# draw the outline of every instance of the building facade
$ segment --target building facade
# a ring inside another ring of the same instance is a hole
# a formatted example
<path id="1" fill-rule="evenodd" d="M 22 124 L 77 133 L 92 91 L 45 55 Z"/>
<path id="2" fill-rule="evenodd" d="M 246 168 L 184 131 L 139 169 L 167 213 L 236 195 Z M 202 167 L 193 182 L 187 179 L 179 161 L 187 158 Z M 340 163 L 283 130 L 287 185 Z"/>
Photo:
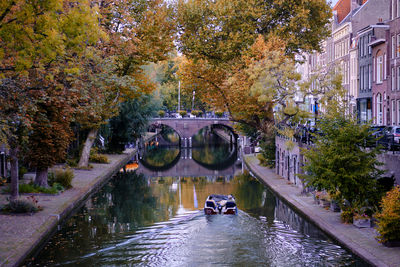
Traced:
<path id="1" fill-rule="evenodd" d="M 390 85 L 387 91 L 387 103 L 389 110 L 387 118 L 387 125 L 400 125 L 400 0 L 392 0 L 390 6 L 390 19 L 387 24 L 388 24 L 388 28 L 386 36 L 387 47 L 389 55 L 390 60 L 389 66 L 391 79 Z"/>

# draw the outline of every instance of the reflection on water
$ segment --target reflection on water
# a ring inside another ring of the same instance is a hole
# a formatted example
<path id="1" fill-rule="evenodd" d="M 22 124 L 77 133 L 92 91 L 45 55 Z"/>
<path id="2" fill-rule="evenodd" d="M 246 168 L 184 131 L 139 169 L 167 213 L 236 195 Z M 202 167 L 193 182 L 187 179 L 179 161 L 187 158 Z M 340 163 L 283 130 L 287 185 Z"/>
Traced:
<path id="1" fill-rule="evenodd" d="M 146 178 L 135 173 L 119 173 L 98 193 L 92 197 L 78 213 L 70 219 L 41 252 L 31 265 L 42 266 L 48 265 L 83 266 L 124 266 L 128 265 L 149 266 L 202 266 L 206 265 L 241 266 L 365 266 L 352 255 L 328 239 L 316 228 L 294 212 L 254 178 L 248 175 L 220 177 L 199 177 L 195 178 L 175 177 Z M 205 216 L 201 209 L 207 196 L 212 193 L 221 194 L 234 193 L 240 210 L 238 216 L 225 216 L 221 215 Z"/>
<path id="2" fill-rule="evenodd" d="M 159 167 L 166 166 L 170 164 L 176 159 L 179 154 L 180 151 L 178 147 L 166 147 L 162 148 L 155 146 L 147 146 L 142 160 L 149 164 L 150 166 Z"/>

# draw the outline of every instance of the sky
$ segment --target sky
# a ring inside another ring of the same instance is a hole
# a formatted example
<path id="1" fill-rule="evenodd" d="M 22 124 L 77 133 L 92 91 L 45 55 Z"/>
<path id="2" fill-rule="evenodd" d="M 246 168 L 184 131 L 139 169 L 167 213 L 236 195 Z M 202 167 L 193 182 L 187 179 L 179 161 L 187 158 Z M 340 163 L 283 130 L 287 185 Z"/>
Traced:
<path id="1" fill-rule="evenodd" d="M 338 0 L 332 0 L 332 6 L 331 4 L 332 7 L 336 4 Z M 329 0 L 326 1 L 329 2 Z"/>

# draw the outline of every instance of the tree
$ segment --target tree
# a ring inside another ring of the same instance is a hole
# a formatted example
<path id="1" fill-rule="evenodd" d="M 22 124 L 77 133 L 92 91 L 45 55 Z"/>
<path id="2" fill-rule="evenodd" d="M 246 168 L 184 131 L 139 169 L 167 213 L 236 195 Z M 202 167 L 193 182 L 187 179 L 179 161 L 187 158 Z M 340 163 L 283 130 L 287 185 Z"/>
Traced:
<path id="1" fill-rule="evenodd" d="M 101 24 L 110 38 L 96 47 L 98 56 L 96 62 L 91 59 L 87 62 L 88 72 L 83 74 L 75 86 L 81 90 L 84 101 L 82 101 L 78 121 L 82 127 L 88 131 L 87 136 L 78 165 L 83 168 L 88 165 L 90 151 L 101 125 L 105 124 L 117 111 L 120 103 L 152 92 L 156 87 L 145 74 L 144 66 L 149 63 L 165 59 L 173 46 L 172 38 L 175 28 L 172 18 L 172 10 L 160 0 L 145 1 L 139 0 L 132 1 L 126 0 L 122 1 L 99 1 L 98 6 L 102 15 Z"/>
<path id="2" fill-rule="evenodd" d="M 218 109 L 227 110 L 233 120 L 250 126 L 265 134 L 270 134 L 276 119 L 272 113 L 276 105 L 282 105 L 284 121 L 300 113 L 293 100 L 294 95 L 293 88 L 299 77 L 295 73 L 293 55 L 298 52 L 319 50 L 319 41 L 329 34 L 327 26 L 331 15 L 330 7 L 324 1 L 314 0 L 292 1 L 266 0 L 261 1 L 227 0 L 195 0 L 185 1 L 178 1 L 178 20 L 180 32 L 178 45 L 186 58 L 180 69 L 180 75 L 185 89 L 195 87 L 196 95 L 204 101 Z"/>
<path id="3" fill-rule="evenodd" d="M 298 89 L 297 83 L 300 78 L 299 74 L 295 70 L 294 61 L 284 54 L 284 49 L 285 45 L 283 41 L 277 38 L 270 38 L 268 42 L 264 42 L 263 36 L 259 36 L 257 40 L 252 46 L 247 55 L 244 55 L 232 66 L 230 72 L 221 68 L 209 65 L 207 61 L 203 60 L 197 60 L 197 61 L 186 59 L 182 64 L 179 71 L 183 81 L 184 89 L 188 83 L 190 87 L 195 87 L 196 95 L 206 101 L 217 109 L 222 110 L 227 110 L 230 114 L 232 120 L 249 126 L 265 134 L 271 133 L 275 124 L 276 115 L 274 116 L 273 108 L 279 105 L 282 109 L 283 115 L 293 116 L 299 112 L 299 109 L 294 107 L 294 96 Z"/>
<path id="4" fill-rule="evenodd" d="M 36 104 L 36 111 L 33 115 L 34 119 L 32 123 L 32 130 L 29 136 L 29 149 L 28 158 L 31 166 L 36 168 L 36 173 L 35 184 L 44 187 L 48 187 L 47 179 L 48 173 L 48 168 L 56 163 L 64 160 L 67 149 L 71 141 L 72 133 L 70 126 L 69 128 L 71 112 L 70 97 L 57 89 L 51 89 L 44 91 L 41 90 L 37 92 L 41 96 L 35 96 L 39 99 L 43 99 Z"/>
<path id="5" fill-rule="evenodd" d="M 31 118 L 29 115 L 30 111 L 33 107 L 30 102 L 25 100 L 30 97 L 27 91 L 21 90 L 21 86 L 16 80 L 8 79 L 2 79 L 0 86 L 0 143 L 8 144 L 10 157 L 11 177 L 11 200 L 18 198 L 19 194 L 18 189 L 19 185 L 18 184 L 19 175 L 18 171 L 19 167 L 19 156 L 23 147 L 27 141 L 27 133 L 30 128 Z"/>
<path id="6" fill-rule="evenodd" d="M 376 180 L 382 175 L 383 171 L 378 168 L 381 164 L 377 160 L 376 156 L 379 151 L 377 148 L 369 149 L 365 149 L 365 144 L 370 138 L 369 126 L 357 124 L 356 119 L 347 117 L 343 113 L 333 115 L 328 113 L 328 115 L 321 118 L 320 124 L 316 125 L 320 128 L 321 134 L 315 134 L 314 146 L 303 150 L 304 156 L 306 160 L 304 168 L 305 174 L 299 176 L 306 181 L 307 186 L 312 186 L 319 190 L 325 190 L 333 196 L 339 201 L 347 200 L 352 207 L 372 206 L 378 202 L 381 196 L 376 184 Z"/>
<path id="7" fill-rule="evenodd" d="M 60 96 L 70 95 L 68 91 L 69 81 L 77 71 L 77 62 L 87 46 L 94 44 L 98 39 L 104 35 L 98 26 L 98 20 L 97 11 L 91 6 L 88 0 L 79 2 L 66 0 L 22 1 L 7 0 L 0 3 L 0 80 L 8 79 L 19 85 L 14 95 L 20 100 L 19 104 L 23 107 L 33 106 L 32 113 L 25 114 L 25 118 L 30 116 L 31 121 L 37 119 L 35 126 L 45 121 L 43 108 L 50 103 L 61 103 L 54 99 Z M 22 122 L 21 118 L 8 113 L 3 113 L 3 120 L 18 126 Z M 55 126 L 52 130 L 68 128 L 68 121 L 64 120 L 64 126 Z M 35 117 L 31 115 L 42 111 L 41 116 Z M 30 155 L 41 155 L 32 150 Z M 52 155 L 52 151 L 44 151 L 40 151 Z M 66 149 L 62 146 L 54 149 Z M 31 148 L 40 146 L 32 144 Z M 15 142 L 9 139 L 8 144 Z M 50 119 L 45 123 L 53 123 Z M 43 139 L 40 143 L 47 143 Z M 57 137 L 56 132 L 51 133 Z M 12 146 L 18 147 L 20 143 Z"/>
<path id="8" fill-rule="evenodd" d="M 120 104 L 120 109 L 118 115 L 110 119 L 109 125 L 108 126 L 110 129 L 108 149 L 113 152 L 122 152 L 127 144 L 137 139 L 147 130 L 148 118 L 154 115 L 158 109 L 150 95 L 149 95 L 129 100 Z"/>

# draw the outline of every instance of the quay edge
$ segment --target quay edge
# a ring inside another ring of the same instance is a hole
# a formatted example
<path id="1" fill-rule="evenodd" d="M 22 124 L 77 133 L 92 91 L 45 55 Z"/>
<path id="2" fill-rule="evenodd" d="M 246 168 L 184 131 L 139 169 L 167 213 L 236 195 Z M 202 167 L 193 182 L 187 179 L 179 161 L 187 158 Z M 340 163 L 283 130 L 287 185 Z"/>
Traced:
<path id="1" fill-rule="evenodd" d="M 271 169 L 258 165 L 258 159 L 253 156 L 247 156 L 243 159 L 247 167 L 255 176 L 281 199 L 293 209 L 314 224 L 330 237 L 345 248 L 353 253 L 372 266 L 387 267 L 392 267 L 399 266 L 400 258 L 400 248 L 387 248 L 377 242 L 373 236 L 367 236 L 361 232 L 366 230 L 361 230 L 351 225 L 341 223 L 339 213 L 327 211 L 313 204 L 312 198 L 301 194 L 301 189 L 291 184 L 288 184 L 286 179 L 277 175 Z"/>
<path id="2" fill-rule="evenodd" d="M 86 171 L 81 171 L 89 174 L 93 174 L 89 183 L 82 187 L 72 188 L 73 193 L 70 192 L 70 198 L 66 199 L 56 207 L 45 221 L 32 230 L 32 234 L 22 240 L 16 244 L 12 248 L 8 250 L 8 256 L 3 258 L 4 255 L 1 255 L 1 251 L 5 251 L 7 249 L 0 247 L 0 266 L 19 266 L 23 264 L 25 260 L 38 253 L 57 230 L 58 226 L 71 216 L 95 193 L 110 180 L 112 176 L 122 168 L 134 155 L 136 153 L 136 149 L 131 149 L 120 155 L 114 155 L 115 159 L 109 164 L 104 164 L 106 167 L 96 172 L 96 168 Z M 7 223 L 6 218 L 1 219 L 4 215 L 0 215 L 0 223 Z M 67 191 L 53 198 L 61 197 L 62 198 Z M 75 176 L 74 181 L 79 175 L 79 174 Z"/>

